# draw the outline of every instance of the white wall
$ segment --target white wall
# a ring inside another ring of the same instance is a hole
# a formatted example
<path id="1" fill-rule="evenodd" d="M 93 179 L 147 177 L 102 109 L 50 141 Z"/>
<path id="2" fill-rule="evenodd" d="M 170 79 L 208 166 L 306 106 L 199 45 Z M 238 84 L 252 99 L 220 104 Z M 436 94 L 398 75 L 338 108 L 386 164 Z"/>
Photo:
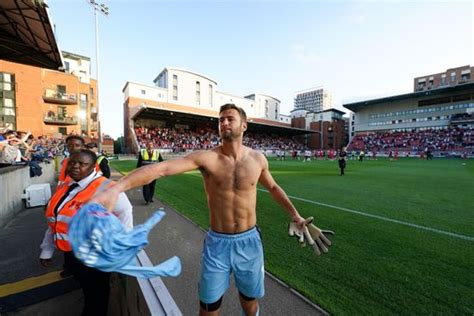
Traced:
<path id="1" fill-rule="evenodd" d="M 187 106 L 198 107 L 204 109 L 218 110 L 218 106 L 214 102 L 213 97 L 215 94 L 217 84 L 212 80 L 204 76 L 195 73 L 177 69 L 169 68 L 168 71 L 168 102 L 180 105 Z M 173 100 L 173 87 L 174 83 L 173 78 L 175 74 L 177 77 L 178 96 L 177 100 Z M 196 84 L 198 81 L 200 85 L 200 100 L 198 105 L 196 95 Z M 209 86 L 212 86 L 212 97 L 209 92 Z"/>
<path id="2" fill-rule="evenodd" d="M 162 88 L 143 85 L 129 82 L 124 92 L 124 101 L 129 97 L 139 98 L 144 99 L 161 102 L 168 102 L 168 90 Z"/>
<path id="3" fill-rule="evenodd" d="M 32 184 L 48 183 L 53 184 L 55 173 L 53 161 L 49 164 L 43 163 L 40 164 L 43 174 L 39 177 L 30 178 L 29 173 L 29 167 L 25 166 L 26 167 L 15 168 L 12 170 L 2 170 L 2 174 L 0 174 L 0 222 L 0 227 L 4 226 L 13 216 L 23 209 L 22 195 L 27 187 Z"/>
<path id="4" fill-rule="evenodd" d="M 254 100 L 238 96 L 223 92 L 217 91 L 214 99 L 217 106 L 217 109 L 221 106 L 228 103 L 232 103 L 241 108 L 245 111 L 248 117 L 258 117 L 256 114 L 256 104 Z"/>
<path id="5" fill-rule="evenodd" d="M 82 59 L 76 59 L 64 57 L 64 61 L 69 63 L 69 73 L 70 73 L 78 77 L 79 77 L 80 82 L 89 84 L 91 76 L 90 71 L 90 60 Z"/>

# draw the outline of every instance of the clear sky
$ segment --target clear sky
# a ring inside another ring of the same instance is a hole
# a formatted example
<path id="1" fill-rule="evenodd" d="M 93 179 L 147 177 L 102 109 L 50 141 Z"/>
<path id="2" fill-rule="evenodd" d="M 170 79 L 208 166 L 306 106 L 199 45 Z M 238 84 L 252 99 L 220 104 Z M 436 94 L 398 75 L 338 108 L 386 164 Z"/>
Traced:
<path id="1" fill-rule="evenodd" d="M 446 69 L 474 63 L 474 1 L 325 1 L 281 0 L 277 1 L 249 0 L 164 1 L 154 0 L 95 0 L 108 5 L 110 16 L 99 16 L 100 58 L 100 112 L 103 132 L 115 138 L 123 134 L 123 87 L 127 81 L 153 85 L 153 80 L 164 67 L 176 67 L 191 70 L 213 78 L 218 83 L 217 90 L 243 96 L 256 92 L 273 96 L 281 100 L 281 114 L 288 114 L 293 108 L 293 99 L 296 91 L 323 85 L 332 93 L 334 107 L 344 110 L 341 105 L 353 101 L 412 92 L 414 77 L 445 71 Z M 93 11 L 87 0 L 47 0 L 51 17 L 56 26 L 56 34 L 60 49 L 91 57 L 93 78 L 95 78 L 95 23 Z"/>

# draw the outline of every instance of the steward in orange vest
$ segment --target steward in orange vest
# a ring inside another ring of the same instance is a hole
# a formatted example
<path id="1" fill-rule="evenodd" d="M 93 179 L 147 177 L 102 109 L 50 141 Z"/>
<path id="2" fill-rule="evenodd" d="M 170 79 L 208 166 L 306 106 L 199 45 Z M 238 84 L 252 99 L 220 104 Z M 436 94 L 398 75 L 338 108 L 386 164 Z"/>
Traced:
<path id="1" fill-rule="evenodd" d="M 48 204 L 45 213 L 48 225 L 41 247 L 40 263 L 47 268 L 51 263 L 51 259 L 56 248 L 64 253 L 65 266 L 79 282 L 83 290 L 85 302 L 82 315 L 107 315 L 108 304 L 110 289 L 110 273 L 104 272 L 94 268 L 87 267 L 75 257 L 72 251 L 68 236 L 68 225 L 72 218 L 83 204 L 87 203 L 94 195 L 113 185 L 113 182 L 102 176 L 95 169 L 97 157 L 95 153 L 86 149 L 82 149 L 72 153 L 68 160 L 65 181 L 59 185 Z M 131 229 L 133 225 L 132 207 L 127 197 L 123 194 L 118 199 L 113 211 L 125 227 Z"/>
<path id="2" fill-rule="evenodd" d="M 65 182 L 59 185 L 56 191 L 48 203 L 46 211 L 46 219 L 54 238 L 56 248 L 62 251 L 72 251 L 71 245 L 69 243 L 67 234 L 68 232 L 68 225 L 72 218 L 81 207 L 97 193 L 103 191 L 112 184 L 112 181 L 104 177 L 97 177 L 90 182 L 85 188 L 74 194 L 74 198 L 64 203 L 63 197 L 70 192 L 67 191 L 73 190 L 77 187 L 70 177 L 67 177 Z"/>

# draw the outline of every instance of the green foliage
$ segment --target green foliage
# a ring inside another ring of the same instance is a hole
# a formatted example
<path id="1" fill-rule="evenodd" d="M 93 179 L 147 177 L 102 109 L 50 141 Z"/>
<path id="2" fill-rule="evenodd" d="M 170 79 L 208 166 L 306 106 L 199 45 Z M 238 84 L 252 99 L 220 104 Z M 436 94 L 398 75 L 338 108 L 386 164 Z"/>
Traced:
<path id="1" fill-rule="evenodd" d="M 453 159 L 427 161 L 414 159 L 403 159 L 392 161 L 382 159 L 375 161 L 348 161 L 346 175 L 340 177 L 336 161 L 270 161 L 271 173 L 292 199 L 302 216 L 314 216 L 319 227 L 333 230 L 337 233 L 332 238 L 333 244 L 329 253 L 317 258 L 309 248 L 300 248 L 296 241 L 287 237 L 288 216 L 263 189 L 258 192 L 258 222 L 262 230 L 265 251 L 266 269 L 331 313 L 338 315 L 388 315 L 413 314 L 472 315 L 474 311 L 474 206 L 474 162 Z M 162 200 L 203 227 L 208 228 L 207 205 L 200 174 L 195 172 L 158 180 L 156 191 Z M 111 162 L 120 170 L 132 170 L 135 166 L 135 162 Z M 437 230 L 432 231 L 385 220 L 392 219 Z M 439 230 L 469 237 L 464 239 L 443 234 Z M 318 205 L 307 201 L 326 204 L 334 207 Z M 382 218 L 369 217 L 363 214 L 372 214 Z"/>

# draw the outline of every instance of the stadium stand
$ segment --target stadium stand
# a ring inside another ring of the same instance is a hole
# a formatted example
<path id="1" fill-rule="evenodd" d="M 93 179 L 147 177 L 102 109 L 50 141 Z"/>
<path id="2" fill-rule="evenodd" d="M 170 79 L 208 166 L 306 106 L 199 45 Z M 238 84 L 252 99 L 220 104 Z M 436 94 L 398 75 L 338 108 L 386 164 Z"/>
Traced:
<path id="1" fill-rule="evenodd" d="M 389 131 L 374 133 L 360 134 L 355 136 L 348 147 L 348 151 L 354 150 L 358 151 L 362 150 L 366 151 L 375 151 L 380 155 L 386 155 L 388 152 L 396 150 L 406 154 L 417 155 L 428 150 L 432 151 L 435 156 L 463 156 L 465 153 L 470 156 L 473 154 L 474 146 L 474 128 L 449 127 L 444 129 L 433 129 L 400 131 Z"/>
<path id="2" fill-rule="evenodd" d="M 220 142 L 217 130 L 207 127 L 199 127 L 192 129 L 157 127 L 151 127 L 135 126 L 135 132 L 139 147 L 144 148 L 148 141 L 153 141 L 156 147 L 162 149 L 167 149 L 175 153 L 203 149 L 209 149 L 217 146 Z M 247 132 L 244 138 L 244 144 L 254 149 L 267 152 L 275 152 L 278 150 L 292 151 L 290 150 L 306 150 L 305 146 L 292 137 L 286 136 L 255 133 Z"/>

